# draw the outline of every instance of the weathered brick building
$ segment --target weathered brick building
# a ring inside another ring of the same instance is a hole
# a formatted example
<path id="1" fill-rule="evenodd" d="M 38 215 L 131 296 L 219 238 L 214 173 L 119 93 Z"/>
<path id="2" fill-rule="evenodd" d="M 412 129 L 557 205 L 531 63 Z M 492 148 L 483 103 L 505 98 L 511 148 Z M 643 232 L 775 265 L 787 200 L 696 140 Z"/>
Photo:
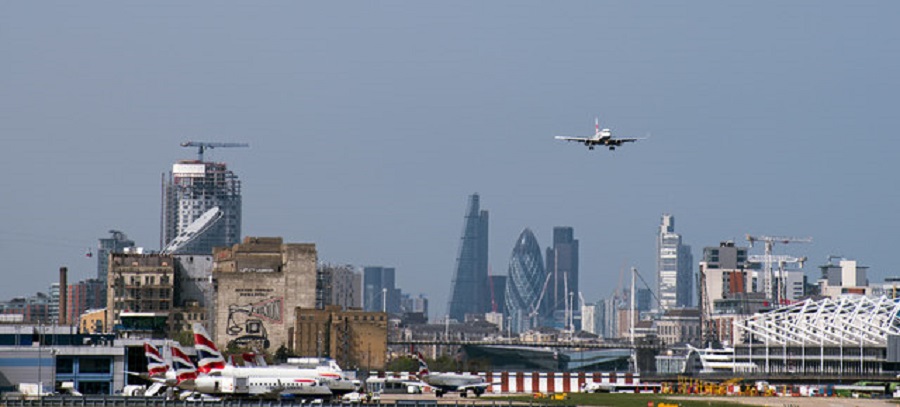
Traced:
<path id="1" fill-rule="evenodd" d="M 229 248 L 218 248 L 214 253 L 213 276 L 215 283 L 215 313 L 209 327 L 218 345 L 223 348 L 232 343 L 253 346 L 273 352 L 283 345 L 289 349 L 293 348 L 293 332 L 295 324 L 295 307 L 314 308 L 316 298 L 316 274 L 317 252 L 314 244 L 284 244 L 281 237 L 245 237 L 242 243 Z"/>
<path id="2" fill-rule="evenodd" d="M 387 331 L 388 321 L 387 314 L 382 312 L 369 312 L 358 310 L 341 310 L 340 306 L 332 305 L 324 309 L 306 308 L 296 308 L 295 344 L 294 353 L 304 356 L 331 357 L 344 369 L 382 370 L 385 366 L 387 351 Z"/>

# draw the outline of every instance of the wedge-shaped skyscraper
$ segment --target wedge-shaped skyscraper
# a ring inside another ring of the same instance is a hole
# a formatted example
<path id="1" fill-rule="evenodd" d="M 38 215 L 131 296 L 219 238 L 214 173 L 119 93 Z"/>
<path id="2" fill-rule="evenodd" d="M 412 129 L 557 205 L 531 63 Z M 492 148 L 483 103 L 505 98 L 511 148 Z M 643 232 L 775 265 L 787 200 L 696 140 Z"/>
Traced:
<path id="1" fill-rule="evenodd" d="M 457 259 L 456 267 L 452 282 L 450 301 L 448 306 L 450 318 L 463 322 L 466 314 L 479 314 L 489 311 L 490 303 L 490 296 L 488 276 L 488 211 L 480 209 L 479 194 L 474 194 L 469 197 L 469 202 L 466 212 L 464 226 Z"/>

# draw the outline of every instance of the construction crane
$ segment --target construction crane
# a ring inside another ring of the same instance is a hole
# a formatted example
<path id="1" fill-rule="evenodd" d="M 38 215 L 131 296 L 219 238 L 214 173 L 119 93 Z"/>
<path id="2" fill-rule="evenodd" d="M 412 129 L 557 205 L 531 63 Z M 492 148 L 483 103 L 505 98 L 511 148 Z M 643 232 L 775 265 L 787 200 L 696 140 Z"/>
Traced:
<path id="1" fill-rule="evenodd" d="M 754 242 L 763 242 L 765 251 L 763 262 L 764 266 L 764 274 L 763 278 L 764 286 L 764 291 L 767 295 L 780 302 L 780 292 L 775 294 L 773 284 L 773 273 L 772 264 L 776 261 L 773 255 L 773 249 L 775 244 L 804 243 L 812 243 L 812 237 L 797 238 L 799 237 L 770 236 L 754 236 L 747 233 L 746 237 L 752 249 Z"/>
<path id="2" fill-rule="evenodd" d="M 198 147 L 198 160 L 203 163 L 203 154 L 206 149 L 221 148 L 244 147 L 249 147 L 249 143 L 212 142 L 188 141 L 179 144 L 183 147 Z"/>
<path id="3" fill-rule="evenodd" d="M 529 313 L 528 318 L 533 320 L 533 327 L 539 326 L 538 319 L 540 312 L 540 307 L 548 286 L 548 284 L 552 275 L 548 273 L 539 296 L 531 305 L 532 311 Z"/>
<path id="4" fill-rule="evenodd" d="M 786 279 L 784 273 L 786 264 L 797 264 L 799 268 L 803 268 L 804 264 L 809 259 L 806 257 L 796 257 L 785 255 L 754 255 L 748 256 L 747 262 L 761 264 L 778 264 L 778 276 L 776 280 L 777 283 L 775 288 L 776 294 L 776 300 L 779 305 L 782 305 L 787 296 L 786 285 Z"/>

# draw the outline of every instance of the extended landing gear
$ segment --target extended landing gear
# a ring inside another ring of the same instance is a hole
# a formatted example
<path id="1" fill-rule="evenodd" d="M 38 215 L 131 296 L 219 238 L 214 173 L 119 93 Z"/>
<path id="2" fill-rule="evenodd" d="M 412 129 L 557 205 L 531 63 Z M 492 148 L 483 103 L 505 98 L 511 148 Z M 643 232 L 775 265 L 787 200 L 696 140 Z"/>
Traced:
<path id="1" fill-rule="evenodd" d="M 435 390 L 435 394 L 437 398 L 443 397 L 444 393 L 442 390 Z"/>
<path id="2" fill-rule="evenodd" d="M 589 146 L 589 150 L 594 150 L 594 146 Z"/>
<path id="3" fill-rule="evenodd" d="M 610 146 L 609 149 L 610 150 L 612 151 L 616 149 L 615 148 L 614 146 Z"/>

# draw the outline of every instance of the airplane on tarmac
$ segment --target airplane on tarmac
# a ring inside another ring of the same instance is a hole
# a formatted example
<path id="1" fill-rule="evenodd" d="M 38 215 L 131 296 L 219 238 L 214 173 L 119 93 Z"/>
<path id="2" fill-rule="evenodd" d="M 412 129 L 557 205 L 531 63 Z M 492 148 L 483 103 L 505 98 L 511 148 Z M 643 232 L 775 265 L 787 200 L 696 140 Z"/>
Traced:
<path id="1" fill-rule="evenodd" d="M 270 379 L 284 383 L 306 383 L 311 385 L 295 389 L 289 387 L 286 391 L 297 395 L 338 396 L 355 391 L 360 387 L 358 381 L 346 379 L 339 368 L 332 368 L 326 367 L 313 369 L 287 365 L 272 366 L 239 367 L 224 363 L 224 359 L 204 327 L 197 322 L 193 326 L 195 348 L 198 354 L 198 370 L 210 376 L 259 378 Z"/>
<path id="2" fill-rule="evenodd" d="M 596 145 L 599 145 L 607 147 L 611 150 L 615 150 L 615 148 L 620 146 L 624 143 L 633 142 L 646 138 L 614 138 L 610 129 L 606 128 L 601 129 L 599 125 L 599 118 L 595 118 L 595 134 L 590 137 L 578 137 L 556 136 L 555 139 L 569 141 L 574 141 L 582 143 L 590 149 L 588 150 L 593 150 Z"/>
<path id="3" fill-rule="evenodd" d="M 419 369 L 417 376 L 420 382 L 415 382 L 407 383 L 407 385 L 424 386 L 432 387 L 436 396 L 441 398 L 445 393 L 452 392 L 459 392 L 461 397 L 466 397 L 470 389 L 477 397 L 485 393 L 488 387 L 495 383 L 489 383 L 479 376 L 470 374 L 450 373 L 430 373 L 424 358 L 421 353 L 416 352 L 415 357 L 418 361 L 419 365 Z"/>
<path id="4" fill-rule="evenodd" d="M 272 398 L 287 394 L 311 394 L 305 389 L 320 387 L 317 380 L 304 378 L 287 378 L 268 376 L 237 374 L 225 376 L 221 375 L 209 374 L 217 363 L 207 363 L 203 369 L 194 365 L 183 351 L 176 344 L 172 348 L 172 362 L 175 372 L 177 388 L 198 393 L 205 396 L 222 397 L 243 397 Z M 330 393 L 325 387 L 324 391 Z M 199 349 L 198 355 L 202 353 Z"/>

